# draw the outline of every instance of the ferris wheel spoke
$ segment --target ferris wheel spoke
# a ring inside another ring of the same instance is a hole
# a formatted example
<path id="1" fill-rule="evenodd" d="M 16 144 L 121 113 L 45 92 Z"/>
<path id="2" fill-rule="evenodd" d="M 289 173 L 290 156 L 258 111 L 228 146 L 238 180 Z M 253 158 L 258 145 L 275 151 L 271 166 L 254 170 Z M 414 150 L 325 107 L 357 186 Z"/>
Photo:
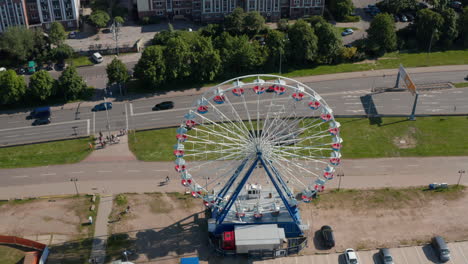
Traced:
<path id="1" fill-rule="evenodd" d="M 276 168 L 280 168 L 283 172 L 284 173 L 280 173 L 280 177 L 285 177 L 287 178 L 285 182 L 287 183 L 290 182 L 294 182 L 300 186 L 307 187 L 303 182 L 298 179 L 297 178 L 294 174 L 295 174 L 292 169 L 288 168 L 289 167 L 283 165 L 281 162 L 277 161 L 272 161 L 272 165 L 274 162 Z M 285 175 L 289 175 L 289 177 L 287 176 Z M 283 180 L 284 182 L 284 179 Z"/>
<path id="2" fill-rule="evenodd" d="M 240 143 L 236 142 L 230 143 L 222 142 L 222 143 L 214 141 L 215 140 L 206 139 L 200 136 L 196 136 L 192 135 L 188 138 L 190 139 L 185 142 L 188 143 L 200 145 L 206 144 L 205 145 L 211 144 L 216 145 L 220 145 L 229 147 L 234 146 L 242 146 Z"/>
<path id="3" fill-rule="evenodd" d="M 244 137 L 248 138 L 248 134 L 246 134 L 246 131 L 232 122 L 228 117 L 213 104 L 209 101 L 208 101 L 210 105 L 216 112 L 217 113 L 222 116 L 224 121 L 225 120 L 230 124 L 231 130 L 232 131 L 236 131 L 243 134 L 244 136 Z M 242 123 L 241 121 L 240 123 Z"/>
<path id="4" fill-rule="evenodd" d="M 232 111 L 237 119 L 238 123 L 240 123 L 242 125 L 243 129 L 243 133 L 247 138 L 251 136 L 250 135 L 248 132 L 249 130 L 245 124 L 245 123 L 241 117 L 240 116 L 238 112 L 235 108 L 231 101 L 230 101 L 229 97 L 226 97 L 226 101 L 231 107 Z"/>
<path id="5" fill-rule="evenodd" d="M 244 144 L 248 142 L 247 141 L 245 138 L 236 138 L 224 135 L 224 134 L 217 131 L 215 132 L 209 131 L 207 127 L 203 127 L 206 129 L 202 129 L 195 127 L 191 129 L 199 133 L 204 133 L 228 140 L 232 142 L 236 142 L 240 144 Z M 224 127 L 218 125 L 217 127 L 221 127 L 224 128 Z M 235 135 L 237 134 L 232 134 Z M 229 134 L 231 134 L 230 132 Z M 190 135 L 189 136 L 190 138 Z"/>
<path id="6" fill-rule="evenodd" d="M 241 96 L 245 110 L 245 111 L 247 115 L 248 121 L 251 128 L 252 134 L 255 131 L 254 126 L 253 126 L 251 117 L 249 111 L 249 107 L 248 109 L 247 104 L 245 99 L 245 95 L 241 95 Z"/>
<path id="7" fill-rule="evenodd" d="M 279 150 L 279 149 L 273 153 L 275 153 L 275 155 L 278 155 L 284 158 L 300 158 L 300 159 L 312 161 L 325 164 L 328 162 L 321 161 L 317 159 L 326 159 L 330 157 L 324 156 L 306 156 L 302 154 L 298 153 L 291 153 L 283 150 Z"/>
<path id="8" fill-rule="evenodd" d="M 307 169 L 302 166 L 297 162 L 288 162 L 289 160 L 282 156 L 278 156 L 279 159 L 284 161 L 287 162 L 288 165 L 295 166 L 295 167 L 303 170 L 317 177 L 321 177 L 318 174 Z M 311 160 L 315 162 L 317 160 Z"/>

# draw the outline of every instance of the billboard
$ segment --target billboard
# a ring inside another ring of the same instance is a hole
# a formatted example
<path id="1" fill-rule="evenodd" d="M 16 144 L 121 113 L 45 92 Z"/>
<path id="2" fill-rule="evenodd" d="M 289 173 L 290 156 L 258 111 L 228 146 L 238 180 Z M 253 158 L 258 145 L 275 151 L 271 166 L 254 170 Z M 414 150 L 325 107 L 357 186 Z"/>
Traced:
<path id="1" fill-rule="evenodd" d="M 399 80 L 403 80 L 404 83 L 408 90 L 414 95 L 416 94 L 416 87 L 409 75 L 406 71 L 404 67 L 401 65 L 400 64 L 399 73 Z"/>

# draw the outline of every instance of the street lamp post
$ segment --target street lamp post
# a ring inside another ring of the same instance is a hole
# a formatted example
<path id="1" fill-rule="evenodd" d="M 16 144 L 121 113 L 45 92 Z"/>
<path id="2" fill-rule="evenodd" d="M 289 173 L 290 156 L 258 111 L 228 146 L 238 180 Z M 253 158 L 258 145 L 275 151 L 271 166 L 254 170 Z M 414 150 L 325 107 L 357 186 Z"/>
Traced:
<path id="1" fill-rule="evenodd" d="M 457 185 L 458 186 L 461 180 L 462 175 L 465 174 L 465 170 L 459 170 L 458 172 L 460 175 L 458 180 Z"/>
<path id="2" fill-rule="evenodd" d="M 72 178 L 69 180 L 73 182 L 75 187 L 77 197 L 79 194 L 79 192 L 77 187 L 77 183 L 75 183 L 79 180 L 76 178 Z"/>
<path id="3" fill-rule="evenodd" d="M 109 138 L 111 136 L 110 129 L 109 119 L 108 110 L 107 104 L 106 97 L 104 97 L 104 104 L 106 112 L 106 118 L 107 124 L 108 134 Z"/>
<path id="4" fill-rule="evenodd" d="M 434 33 L 438 33 L 438 30 L 435 28 L 432 32 L 429 45 L 428 50 L 428 52 L 426 58 L 426 63 L 428 67 L 429 65 L 429 55 L 431 51 L 432 44 L 433 38 Z"/>
<path id="5" fill-rule="evenodd" d="M 337 176 L 339 179 L 338 191 L 339 189 L 340 191 L 341 182 L 341 178 L 344 177 L 344 173 L 342 172 L 340 173 L 338 173 Z"/>

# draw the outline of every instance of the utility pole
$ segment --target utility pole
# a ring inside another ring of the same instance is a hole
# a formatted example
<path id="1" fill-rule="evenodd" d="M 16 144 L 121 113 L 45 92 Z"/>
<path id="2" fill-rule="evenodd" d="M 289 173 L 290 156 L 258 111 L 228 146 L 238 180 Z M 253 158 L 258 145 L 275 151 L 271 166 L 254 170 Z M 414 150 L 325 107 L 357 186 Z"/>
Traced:
<path id="1" fill-rule="evenodd" d="M 459 185 L 462 175 L 465 174 L 465 170 L 459 170 L 458 172 L 460 175 L 457 183 L 457 187 Z"/>
<path id="2" fill-rule="evenodd" d="M 344 173 L 342 172 L 340 173 L 338 173 L 337 176 L 339 179 L 338 192 L 340 190 L 341 182 L 341 178 L 344 177 Z"/>
<path id="3" fill-rule="evenodd" d="M 69 180 L 73 182 L 75 187 L 77 197 L 79 194 L 79 192 L 77 187 L 77 183 L 75 183 L 79 180 L 76 178 L 72 178 Z"/>
<path id="4" fill-rule="evenodd" d="M 428 52 L 426 58 L 426 65 L 429 66 L 429 55 L 431 51 L 432 44 L 433 38 L 434 33 L 438 33 L 438 30 L 435 28 L 432 32 L 429 45 L 428 50 Z"/>

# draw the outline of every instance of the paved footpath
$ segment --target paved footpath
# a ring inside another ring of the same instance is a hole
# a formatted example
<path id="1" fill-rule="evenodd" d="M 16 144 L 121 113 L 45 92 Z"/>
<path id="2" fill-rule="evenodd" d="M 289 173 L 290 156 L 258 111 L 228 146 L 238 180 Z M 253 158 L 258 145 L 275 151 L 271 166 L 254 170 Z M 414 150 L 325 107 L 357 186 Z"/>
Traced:
<path id="1" fill-rule="evenodd" d="M 97 217 L 95 220 L 95 230 L 92 249 L 90 258 L 95 260 L 95 264 L 103 264 L 105 261 L 106 252 L 106 248 L 108 233 L 108 218 L 112 210 L 113 195 L 107 195 L 101 197 L 98 209 Z"/>

